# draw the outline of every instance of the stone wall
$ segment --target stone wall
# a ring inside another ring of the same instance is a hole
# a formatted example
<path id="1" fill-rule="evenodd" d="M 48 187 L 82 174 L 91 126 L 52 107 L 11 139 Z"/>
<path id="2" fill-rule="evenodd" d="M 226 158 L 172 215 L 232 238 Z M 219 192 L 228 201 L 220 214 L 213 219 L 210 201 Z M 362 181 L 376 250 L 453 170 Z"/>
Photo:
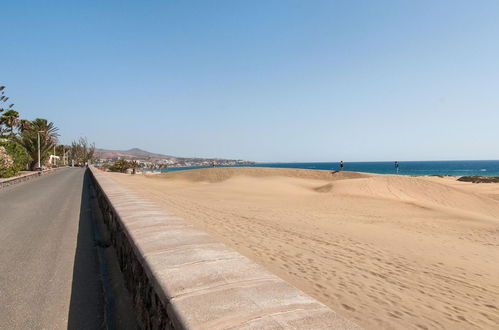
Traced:
<path id="1" fill-rule="evenodd" d="M 96 188 L 100 207 L 111 235 L 111 240 L 116 250 L 127 288 L 132 296 L 141 329 L 360 329 L 356 325 L 345 319 L 326 306 L 312 298 L 238 253 L 230 249 L 204 232 L 196 229 L 182 219 L 151 202 L 143 199 L 133 192 L 119 185 L 104 172 L 90 168 Z"/>
<path id="2" fill-rule="evenodd" d="M 50 169 L 22 175 L 10 178 L 0 179 L 0 189 L 16 184 L 30 180 L 38 177 L 44 175 L 52 173 L 59 168 L 54 168 L 56 169 Z"/>

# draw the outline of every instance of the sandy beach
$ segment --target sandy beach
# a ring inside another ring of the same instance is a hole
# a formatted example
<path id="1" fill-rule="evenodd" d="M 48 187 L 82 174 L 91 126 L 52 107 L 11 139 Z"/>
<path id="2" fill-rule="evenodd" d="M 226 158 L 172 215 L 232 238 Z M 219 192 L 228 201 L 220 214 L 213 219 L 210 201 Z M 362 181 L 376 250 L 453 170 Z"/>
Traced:
<path id="1" fill-rule="evenodd" d="M 265 168 L 213 168 L 168 173 L 159 175 L 133 175 L 108 173 L 117 181 L 177 214 L 268 269 L 274 273 L 367 329 L 480 329 L 497 329 L 499 322 L 499 183 L 477 184 L 461 182 L 452 177 L 418 177 L 309 170 Z"/>

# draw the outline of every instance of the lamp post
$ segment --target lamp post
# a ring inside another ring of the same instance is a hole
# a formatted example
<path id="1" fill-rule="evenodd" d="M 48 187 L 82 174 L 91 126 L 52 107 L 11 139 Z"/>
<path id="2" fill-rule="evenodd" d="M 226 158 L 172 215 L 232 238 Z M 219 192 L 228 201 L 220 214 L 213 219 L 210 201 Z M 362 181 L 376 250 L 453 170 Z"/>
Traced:
<path id="1" fill-rule="evenodd" d="M 44 133 L 46 131 L 39 131 L 37 132 L 38 142 L 38 169 L 41 170 L 41 163 L 40 146 L 40 133 Z"/>

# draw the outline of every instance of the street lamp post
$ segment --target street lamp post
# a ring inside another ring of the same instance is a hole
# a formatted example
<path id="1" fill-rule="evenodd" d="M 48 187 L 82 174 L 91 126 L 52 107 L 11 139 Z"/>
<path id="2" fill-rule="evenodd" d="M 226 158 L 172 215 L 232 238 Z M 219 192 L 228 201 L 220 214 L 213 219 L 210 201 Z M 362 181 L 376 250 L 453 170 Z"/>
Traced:
<path id="1" fill-rule="evenodd" d="M 41 163 L 40 146 L 40 133 L 42 133 L 45 131 L 39 131 L 37 132 L 38 142 L 38 169 L 41 170 Z"/>

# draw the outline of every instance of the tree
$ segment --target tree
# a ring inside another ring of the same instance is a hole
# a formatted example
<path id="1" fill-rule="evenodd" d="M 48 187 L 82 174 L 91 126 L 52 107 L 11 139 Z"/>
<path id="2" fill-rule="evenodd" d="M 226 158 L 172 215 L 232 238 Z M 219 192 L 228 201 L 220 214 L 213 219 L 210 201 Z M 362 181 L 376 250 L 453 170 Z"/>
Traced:
<path id="1" fill-rule="evenodd" d="M 38 118 L 30 122 L 29 128 L 22 130 L 17 140 L 26 149 L 31 159 L 29 166 L 33 171 L 38 165 L 38 132 L 40 136 L 40 160 L 42 165 L 45 163 L 49 156 L 50 152 L 57 143 L 57 137 L 60 135 L 57 133 L 58 129 L 52 122 L 49 122 L 45 119 Z"/>
<path id="2" fill-rule="evenodd" d="M 95 149 L 95 143 L 89 144 L 87 138 L 81 137 L 74 141 L 73 141 L 70 147 L 70 154 L 71 159 L 78 163 L 85 163 L 90 162 L 93 160 Z"/>
<path id="3" fill-rule="evenodd" d="M 0 141 L 0 177 L 9 177 L 17 175 L 20 170 L 26 168 L 26 164 L 31 160 L 25 148 L 18 143 L 11 141 Z"/>
<path id="4" fill-rule="evenodd" d="M 18 123 L 19 132 L 21 133 L 26 130 L 29 130 L 31 126 L 31 122 L 30 121 L 25 119 L 20 119 Z"/>
<path id="5" fill-rule="evenodd" d="M 70 159 L 69 154 L 70 156 L 70 152 L 71 146 L 61 144 L 56 146 L 56 150 L 55 155 L 60 157 L 60 164 L 67 164 L 67 160 Z"/>
<path id="6" fill-rule="evenodd" d="M 3 86 L 0 86 L 0 102 L 6 103 L 9 99 L 9 97 L 5 95 L 4 88 L 5 90 L 5 86 L 1 85 Z M 10 110 L 9 109 L 1 107 L 0 108 L 0 113 L 6 110 Z M 10 104 L 8 107 L 8 108 L 12 108 L 14 105 L 15 104 Z"/>
<path id="7" fill-rule="evenodd" d="M 129 164 L 129 168 L 133 169 L 132 170 L 132 174 L 136 174 L 136 169 L 140 167 L 139 163 L 137 161 L 133 160 L 128 162 Z"/>
<path id="8" fill-rule="evenodd" d="M 7 111 L 0 117 L 0 122 L 6 126 L 10 132 L 10 136 L 14 135 L 14 128 L 18 126 L 19 122 L 19 113 L 16 111 L 11 109 Z"/>
<path id="9" fill-rule="evenodd" d="M 121 159 L 119 160 L 118 160 L 109 167 L 109 170 L 113 172 L 118 172 L 125 173 L 127 169 L 131 168 L 131 164 L 127 160 Z"/>
<path id="10" fill-rule="evenodd" d="M 0 177 L 9 177 L 10 173 L 9 172 L 14 163 L 12 156 L 8 153 L 5 147 L 1 146 L 0 147 Z"/>

